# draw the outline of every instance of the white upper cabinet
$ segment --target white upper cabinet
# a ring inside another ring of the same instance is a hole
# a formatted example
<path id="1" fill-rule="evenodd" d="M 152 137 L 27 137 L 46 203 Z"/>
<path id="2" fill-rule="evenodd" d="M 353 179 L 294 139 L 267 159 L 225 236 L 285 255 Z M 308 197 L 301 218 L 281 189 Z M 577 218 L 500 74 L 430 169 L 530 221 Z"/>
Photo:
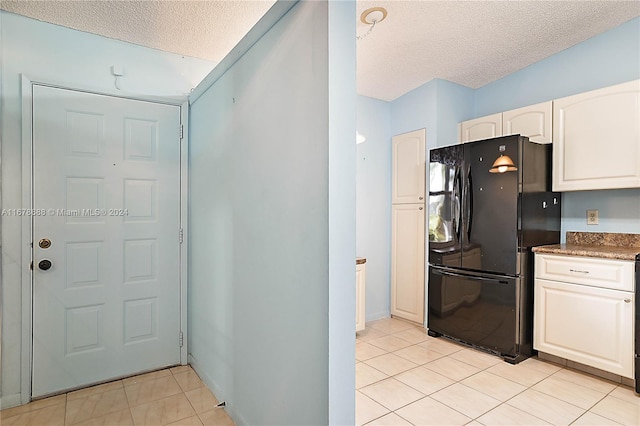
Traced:
<path id="1" fill-rule="evenodd" d="M 425 151 L 426 135 L 426 130 L 422 129 L 415 131 L 395 136 L 392 139 L 393 154 L 392 171 L 392 203 L 396 204 L 413 203 L 425 203 L 425 169 L 426 155 Z"/>
<path id="2" fill-rule="evenodd" d="M 539 143 L 552 143 L 552 101 L 540 103 L 508 111 L 502 113 L 502 135 L 506 135 L 519 134 L 528 137 L 531 141 Z"/>
<path id="3" fill-rule="evenodd" d="M 491 115 L 482 117 L 462 122 L 460 126 L 460 142 L 468 142 L 502 136 L 502 127 L 503 129 L 502 120 L 502 113 L 498 113 Z"/>
<path id="4" fill-rule="evenodd" d="M 554 101 L 553 191 L 591 190 L 640 187 L 640 79 L 625 83 L 567 97 Z"/>
<path id="5" fill-rule="evenodd" d="M 549 101 L 500 113 L 490 115 L 462 122 L 459 126 L 460 128 L 459 142 L 468 142 L 502 136 L 517 134 L 529 137 L 530 140 L 540 143 L 551 143 L 552 139 L 552 101 Z"/>

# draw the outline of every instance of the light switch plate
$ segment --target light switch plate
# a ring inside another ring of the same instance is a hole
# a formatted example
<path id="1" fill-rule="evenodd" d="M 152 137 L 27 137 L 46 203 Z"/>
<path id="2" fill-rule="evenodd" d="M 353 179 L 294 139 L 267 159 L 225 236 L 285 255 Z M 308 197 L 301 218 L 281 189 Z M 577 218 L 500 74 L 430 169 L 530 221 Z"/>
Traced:
<path id="1" fill-rule="evenodd" d="M 587 210 L 587 225 L 598 225 L 599 221 L 599 214 L 598 210 Z"/>

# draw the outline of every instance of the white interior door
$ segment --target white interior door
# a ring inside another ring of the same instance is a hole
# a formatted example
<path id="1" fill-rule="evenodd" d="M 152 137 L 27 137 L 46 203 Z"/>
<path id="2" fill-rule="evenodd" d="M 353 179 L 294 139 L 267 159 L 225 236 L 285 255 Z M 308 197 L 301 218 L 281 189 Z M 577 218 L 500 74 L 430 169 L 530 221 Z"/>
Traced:
<path id="1" fill-rule="evenodd" d="M 33 368 L 32 396 L 42 396 L 180 362 L 180 107 L 35 85 L 33 91 Z M 50 240 L 50 246 L 39 243 L 45 239 Z"/>

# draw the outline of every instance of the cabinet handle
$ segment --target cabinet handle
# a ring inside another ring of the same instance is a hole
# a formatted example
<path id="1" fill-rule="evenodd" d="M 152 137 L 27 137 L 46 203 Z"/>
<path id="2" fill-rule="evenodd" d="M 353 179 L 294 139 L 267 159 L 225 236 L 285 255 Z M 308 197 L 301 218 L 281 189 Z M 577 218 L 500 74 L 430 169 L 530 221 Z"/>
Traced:
<path id="1" fill-rule="evenodd" d="M 589 272 L 590 271 L 578 270 L 570 269 L 570 272 L 580 273 L 584 274 L 588 274 Z"/>
<path id="2" fill-rule="evenodd" d="M 423 196 L 419 196 L 419 200 L 423 200 L 424 197 Z"/>
<path id="3" fill-rule="evenodd" d="M 625 298 L 624 301 L 626 303 L 630 303 L 631 301 L 631 299 L 627 298 Z"/>
<path id="4" fill-rule="evenodd" d="M 419 207 L 419 210 L 423 210 L 423 207 Z"/>

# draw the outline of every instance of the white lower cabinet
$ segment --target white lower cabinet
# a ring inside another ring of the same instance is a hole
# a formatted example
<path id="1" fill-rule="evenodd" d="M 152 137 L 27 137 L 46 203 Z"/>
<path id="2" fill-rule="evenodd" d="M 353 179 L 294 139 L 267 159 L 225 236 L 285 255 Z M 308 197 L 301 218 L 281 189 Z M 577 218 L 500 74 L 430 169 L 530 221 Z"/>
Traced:
<path id="1" fill-rule="evenodd" d="M 365 329 L 365 304 L 366 300 L 365 296 L 366 286 L 366 267 L 364 263 L 356 264 L 356 332 L 361 331 Z"/>
<path id="2" fill-rule="evenodd" d="M 409 320 L 420 324 L 424 324 L 425 256 L 425 216 L 423 204 L 401 204 L 392 206 L 392 234 L 391 291 L 391 315 Z"/>
<path id="3" fill-rule="evenodd" d="M 611 263 L 609 270 L 616 269 L 623 272 L 632 267 L 633 262 L 617 261 L 576 257 L 577 262 L 572 263 L 573 257 L 536 254 L 536 269 L 534 307 L 534 349 L 629 378 L 633 378 L 634 344 L 634 301 L 633 282 L 615 282 L 607 283 L 607 279 L 599 280 L 598 275 L 607 270 L 607 263 Z M 620 280 L 627 275 L 622 273 L 617 276 Z M 599 287 L 599 283 L 616 289 Z M 592 283 L 586 284 L 586 277 L 590 277 Z"/>

